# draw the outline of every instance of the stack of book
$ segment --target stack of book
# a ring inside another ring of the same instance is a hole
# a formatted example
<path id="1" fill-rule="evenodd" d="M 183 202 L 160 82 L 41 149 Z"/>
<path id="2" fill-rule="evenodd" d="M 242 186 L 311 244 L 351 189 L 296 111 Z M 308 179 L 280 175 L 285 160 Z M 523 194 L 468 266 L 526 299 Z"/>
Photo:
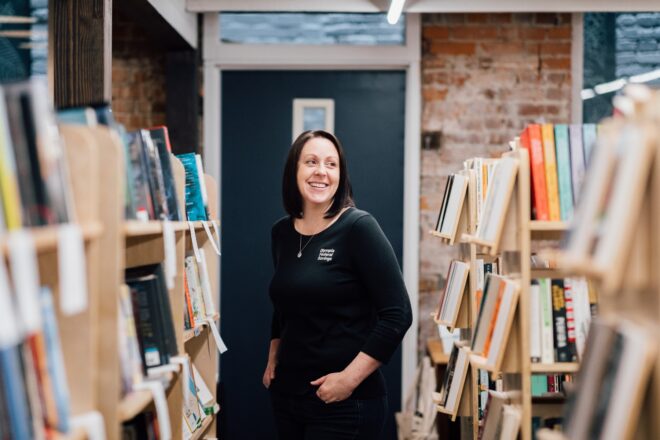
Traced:
<path id="1" fill-rule="evenodd" d="M 528 151 L 531 171 L 532 218 L 537 220 L 552 221 L 567 221 L 572 218 L 574 207 L 579 199 L 587 164 L 597 140 L 597 126 L 593 124 L 575 124 L 571 125 L 561 124 L 531 124 L 524 129 L 520 136 L 520 145 Z"/>
<path id="2" fill-rule="evenodd" d="M 75 211 L 71 195 L 71 190 L 64 149 L 52 111 L 47 100 L 48 93 L 46 84 L 36 80 L 0 86 L 0 232 L 21 228 L 66 223 L 75 220 Z"/>
<path id="3" fill-rule="evenodd" d="M 532 363 L 551 364 L 557 362 L 577 362 L 581 357 L 585 344 L 591 320 L 597 310 L 597 299 L 595 291 L 591 284 L 584 278 L 570 278 L 558 279 L 540 278 L 532 280 L 530 292 L 530 355 Z"/>
<path id="4" fill-rule="evenodd" d="M 38 324 L 35 328 L 24 331 L 25 323 L 20 322 L 16 295 L 10 294 L 9 283 L 4 270 L 4 263 L 0 263 L 1 278 L 0 299 L 0 439 L 26 439 L 49 438 L 57 433 L 65 433 L 69 432 L 70 409 L 69 394 L 63 357 L 61 350 L 55 309 L 51 292 L 48 288 L 42 286 L 36 304 L 37 310 L 31 310 Z"/>

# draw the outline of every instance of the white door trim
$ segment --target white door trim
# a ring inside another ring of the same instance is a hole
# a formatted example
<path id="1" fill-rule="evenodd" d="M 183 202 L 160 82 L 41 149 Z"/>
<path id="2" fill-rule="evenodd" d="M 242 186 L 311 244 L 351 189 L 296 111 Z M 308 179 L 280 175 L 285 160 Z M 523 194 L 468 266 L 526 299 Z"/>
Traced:
<path id="1" fill-rule="evenodd" d="M 420 59 L 421 55 L 421 16 L 417 14 L 406 14 L 406 46 L 390 47 L 271 45 L 235 45 L 221 43 L 219 36 L 219 13 L 206 13 L 204 18 L 204 158 L 206 169 L 221 184 L 221 163 L 222 157 L 221 134 L 221 75 L 224 70 L 248 69 L 253 70 L 326 70 L 349 69 L 354 70 L 377 69 L 381 70 L 394 69 L 406 71 L 404 171 L 403 274 L 411 301 L 413 316 L 413 323 L 402 344 L 402 407 L 409 391 L 413 386 L 417 364 L 418 328 L 419 229 L 421 97 Z M 222 203 L 220 190 L 218 194 L 218 207 Z"/>

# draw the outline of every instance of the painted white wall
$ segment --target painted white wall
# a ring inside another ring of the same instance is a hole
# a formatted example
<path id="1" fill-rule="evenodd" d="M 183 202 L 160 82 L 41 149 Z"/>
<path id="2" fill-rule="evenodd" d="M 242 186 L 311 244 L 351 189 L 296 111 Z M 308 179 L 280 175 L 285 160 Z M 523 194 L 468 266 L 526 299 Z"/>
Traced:
<path id="1" fill-rule="evenodd" d="M 219 38 L 219 21 L 217 13 L 204 14 L 204 159 L 206 171 L 220 182 L 222 153 L 220 119 L 222 110 L 220 79 L 223 70 L 242 69 L 262 70 L 347 69 L 359 70 L 370 69 L 404 69 L 406 74 L 404 178 L 403 273 L 413 310 L 413 325 L 402 343 L 402 406 L 414 382 L 417 363 L 418 327 L 419 227 L 421 94 L 420 60 L 421 56 L 421 17 L 417 14 L 407 14 L 406 39 L 407 45 L 403 47 L 311 46 L 291 45 L 241 45 L 223 44 Z M 218 206 L 223 202 L 219 199 Z"/>

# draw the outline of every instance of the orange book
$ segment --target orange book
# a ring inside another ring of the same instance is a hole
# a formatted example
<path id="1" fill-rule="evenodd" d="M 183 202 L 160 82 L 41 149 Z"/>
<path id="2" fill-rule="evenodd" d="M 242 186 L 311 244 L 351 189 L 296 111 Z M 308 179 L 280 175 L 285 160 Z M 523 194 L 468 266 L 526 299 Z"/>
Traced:
<path id="1" fill-rule="evenodd" d="M 505 289 L 507 284 L 506 282 L 501 282 L 498 291 L 497 295 L 498 295 L 491 321 L 489 324 L 488 336 L 485 342 L 483 353 L 487 358 L 493 334 L 498 317 L 498 315 L 503 295 Z"/>
<path id="2" fill-rule="evenodd" d="M 541 128 L 544 158 L 545 164 L 545 174 L 546 180 L 549 215 L 550 221 L 561 221 L 559 197 L 557 170 L 554 135 L 554 128 L 553 124 L 542 124 Z"/>
<path id="3" fill-rule="evenodd" d="M 51 427 L 58 427 L 58 418 L 57 405 L 53 391 L 52 380 L 48 368 L 46 351 L 44 338 L 42 332 L 37 332 L 27 338 L 30 355 L 31 354 L 36 375 L 36 380 L 44 418 L 47 425 Z"/>
<path id="4" fill-rule="evenodd" d="M 536 220 L 550 220 L 549 214 L 543 153 L 543 148 L 541 132 L 541 127 L 537 124 L 530 124 L 523 132 L 520 138 L 521 144 L 528 152 L 530 161 L 531 181 L 532 203 L 534 210 Z"/>
<path id="5" fill-rule="evenodd" d="M 187 308 L 191 326 L 194 329 L 196 325 L 195 322 L 193 310 L 189 291 L 186 274 L 184 270 L 183 276 L 183 280 L 185 296 L 186 306 Z"/>

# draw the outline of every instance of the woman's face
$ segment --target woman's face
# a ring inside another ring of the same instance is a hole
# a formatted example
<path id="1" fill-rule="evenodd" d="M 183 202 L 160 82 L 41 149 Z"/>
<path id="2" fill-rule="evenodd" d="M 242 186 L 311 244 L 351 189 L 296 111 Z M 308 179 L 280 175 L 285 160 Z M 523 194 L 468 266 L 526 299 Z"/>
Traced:
<path id="1" fill-rule="evenodd" d="M 303 200 L 303 209 L 315 205 L 329 206 L 337 190 L 340 178 L 339 157 L 337 150 L 332 142 L 325 138 L 315 137 L 306 142 L 300 154 L 297 171 L 297 185 Z"/>

